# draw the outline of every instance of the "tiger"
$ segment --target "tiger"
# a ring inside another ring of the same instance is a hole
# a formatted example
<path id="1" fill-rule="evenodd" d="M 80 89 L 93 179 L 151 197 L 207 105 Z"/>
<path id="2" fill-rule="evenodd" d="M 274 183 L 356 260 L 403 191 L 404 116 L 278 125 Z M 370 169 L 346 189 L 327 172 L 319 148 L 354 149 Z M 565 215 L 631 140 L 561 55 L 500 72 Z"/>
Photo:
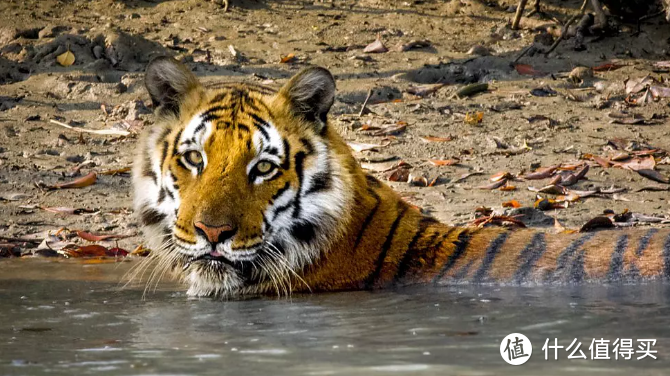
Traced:
<path id="1" fill-rule="evenodd" d="M 632 228 L 568 234 L 555 234 L 532 229 L 456 227 L 442 223 L 405 201 L 384 182 L 365 172 L 327 116 L 335 100 L 335 77 L 326 68 L 310 67 L 300 71 L 278 90 L 255 84 L 230 83 L 207 86 L 201 83 L 186 66 L 172 58 L 162 57 L 150 62 L 145 73 L 145 86 L 152 101 L 156 120 L 141 137 L 133 167 L 134 206 L 153 260 L 161 275 L 169 271 L 187 286 L 187 295 L 229 297 L 392 288 L 412 285 L 475 284 L 540 284 L 615 283 L 667 279 L 670 274 L 670 228 Z"/>

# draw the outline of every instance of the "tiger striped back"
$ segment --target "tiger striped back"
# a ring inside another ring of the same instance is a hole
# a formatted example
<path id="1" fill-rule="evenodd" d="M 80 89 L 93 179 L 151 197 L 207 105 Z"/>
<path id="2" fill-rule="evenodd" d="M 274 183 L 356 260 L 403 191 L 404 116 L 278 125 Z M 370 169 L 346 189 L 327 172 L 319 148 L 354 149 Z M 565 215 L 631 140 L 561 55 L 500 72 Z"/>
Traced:
<path id="1" fill-rule="evenodd" d="M 156 109 L 157 121 L 141 139 L 133 173 L 135 206 L 158 269 L 157 276 L 171 270 L 189 285 L 189 294 L 198 296 L 270 293 L 287 294 L 293 291 L 327 291 L 380 288 L 422 283 L 538 283 L 638 280 L 668 275 L 670 229 L 610 231 L 601 233 L 552 235 L 530 230 L 474 229 L 450 227 L 424 215 L 404 201 L 386 185 L 363 172 L 344 141 L 328 123 L 327 116 L 334 99 L 335 83 L 328 70 L 313 67 L 298 74 L 277 92 L 259 85 L 227 84 L 205 87 L 182 65 L 170 58 L 159 58 L 147 68 L 146 85 Z"/>

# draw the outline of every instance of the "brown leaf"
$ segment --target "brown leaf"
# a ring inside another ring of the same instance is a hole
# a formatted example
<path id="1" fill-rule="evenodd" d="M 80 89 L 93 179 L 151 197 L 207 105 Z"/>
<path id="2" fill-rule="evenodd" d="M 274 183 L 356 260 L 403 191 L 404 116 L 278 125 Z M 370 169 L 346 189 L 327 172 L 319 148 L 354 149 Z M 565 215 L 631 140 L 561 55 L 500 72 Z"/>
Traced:
<path id="1" fill-rule="evenodd" d="M 476 112 L 467 112 L 463 121 L 467 124 L 472 125 L 476 125 L 482 122 L 484 114 L 483 112 L 478 111 Z"/>
<path id="2" fill-rule="evenodd" d="M 626 65 L 622 65 L 613 63 L 605 63 L 598 66 L 592 68 L 592 71 L 597 72 L 604 72 L 616 70 Z"/>
<path id="3" fill-rule="evenodd" d="M 613 228 L 614 226 L 612 220 L 608 217 L 602 216 L 593 218 L 586 223 L 580 228 L 579 232 L 587 232 L 591 231 L 595 229 L 604 228 Z"/>
<path id="4" fill-rule="evenodd" d="M 53 185 L 49 186 L 42 183 L 35 184 L 39 187 L 38 188 L 50 190 L 62 189 L 75 188 L 81 188 L 89 186 L 94 184 L 97 180 L 97 174 L 94 170 L 88 174 L 84 176 L 66 183 L 60 183 Z"/>
<path id="5" fill-rule="evenodd" d="M 109 175 L 113 176 L 117 175 L 124 174 L 131 172 L 132 168 L 133 167 L 123 167 L 123 168 L 108 170 L 102 171 L 98 174 L 101 175 Z"/>
<path id="6" fill-rule="evenodd" d="M 396 51 L 400 52 L 404 52 L 412 49 L 419 48 L 424 48 L 429 47 L 431 46 L 431 42 L 427 40 L 413 40 L 409 42 L 404 44 L 398 44 L 396 47 Z"/>
<path id="7" fill-rule="evenodd" d="M 284 64 L 292 62 L 295 60 L 295 55 L 292 53 L 287 54 L 289 55 L 281 56 L 280 61 L 280 63 L 284 63 Z"/>
<path id="8" fill-rule="evenodd" d="M 370 150 L 376 149 L 388 146 L 389 144 L 390 143 L 382 144 L 372 144 L 356 142 L 348 142 L 349 147 L 356 152 L 360 152 Z"/>
<path id="9" fill-rule="evenodd" d="M 433 85 L 426 85 L 417 87 L 411 86 L 405 90 L 406 92 L 415 96 L 424 97 L 434 93 L 438 91 L 438 90 L 443 87 L 447 84 L 435 84 Z"/>
<path id="10" fill-rule="evenodd" d="M 440 160 L 436 160 L 432 159 L 427 161 L 434 166 L 451 166 L 456 165 L 461 161 L 457 159 Z"/>
<path id="11" fill-rule="evenodd" d="M 380 38 L 380 35 L 378 35 L 376 40 L 364 48 L 363 52 L 366 53 L 384 53 L 388 51 L 388 50 L 384 45 Z"/>
<path id="12" fill-rule="evenodd" d="M 410 173 L 410 169 L 408 167 L 404 166 L 399 166 L 399 167 L 387 174 L 387 180 L 397 182 L 407 182 L 409 178 Z"/>
<path id="13" fill-rule="evenodd" d="M 547 167 L 543 168 L 539 168 L 537 169 L 532 173 L 530 173 L 522 176 L 523 179 L 530 180 L 544 179 L 552 176 L 555 171 L 560 167 L 560 165 L 556 165 L 554 166 Z"/>
<path id="14" fill-rule="evenodd" d="M 519 208 L 523 206 L 517 201 L 515 200 L 509 200 L 511 201 L 504 202 L 502 203 L 502 207 L 507 208 Z"/>
<path id="15" fill-rule="evenodd" d="M 494 182 L 502 180 L 513 179 L 514 177 L 512 174 L 506 171 L 501 171 L 491 176 L 489 179 L 490 180 Z"/>
<path id="16" fill-rule="evenodd" d="M 639 169 L 635 171 L 642 176 L 649 179 L 654 180 L 654 181 L 666 184 L 670 184 L 670 178 L 664 176 L 657 171 L 656 170 L 648 169 Z"/>
<path id="17" fill-rule="evenodd" d="M 400 166 L 410 166 L 402 160 L 400 161 L 394 161 L 378 163 L 361 163 L 361 167 L 364 169 L 377 172 L 386 172 L 395 169 Z"/>
<path id="18" fill-rule="evenodd" d="M 420 136 L 420 138 L 423 142 L 427 143 L 436 142 L 446 142 L 451 141 L 455 139 L 455 137 L 451 136 L 451 135 L 447 137 L 427 136 Z"/>
<path id="19" fill-rule="evenodd" d="M 118 248 L 109 248 L 99 245 L 89 245 L 81 246 L 70 244 L 57 251 L 64 256 L 70 258 L 95 257 L 124 257 L 128 255 L 128 251 Z"/>
<path id="20" fill-rule="evenodd" d="M 510 183 L 508 181 L 505 185 L 499 188 L 500 191 L 515 191 L 517 189 L 516 186 L 508 184 Z"/>
<path id="21" fill-rule="evenodd" d="M 87 213 L 93 213 L 97 210 L 83 208 L 79 208 L 57 207 L 47 207 L 39 206 L 40 209 L 50 212 L 60 214 L 64 214 L 77 215 Z"/>
<path id="22" fill-rule="evenodd" d="M 133 235 L 117 235 L 113 234 L 99 235 L 95 235 L 84 231 L 76 230 L 77 236 L 85 240 L 93 242 L 127 238 Z"/>
<path id="23" fill-rule="evenodd" d="M 490 190 L 497 189 L 507 184 L 507 179 L 501 179 L 503 180 L 496 181 L 490 184 L 482 186 L 477 187 L 478 189 L 485 190 Z"/>
<path id="24" fill-rule="evenodd" d="M 542 76 L 546 74 L 546 73 L 535 70 L 531 65 L 523 64 L 514 64 L 514 67 L 517 72 L 522 75 L 537 76 Z"/>

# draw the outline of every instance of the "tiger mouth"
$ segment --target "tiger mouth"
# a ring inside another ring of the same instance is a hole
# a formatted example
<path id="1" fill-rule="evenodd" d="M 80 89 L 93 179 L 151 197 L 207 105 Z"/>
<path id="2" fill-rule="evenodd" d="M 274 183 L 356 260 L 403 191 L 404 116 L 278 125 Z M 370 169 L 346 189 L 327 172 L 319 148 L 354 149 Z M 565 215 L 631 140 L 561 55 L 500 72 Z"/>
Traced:
<path id="1" fill-rule="evenodd" d="M 247 263 L 251 262 L 258 257 L 258 251 L 254 249 L 241 251 L 235 251 L 235 258 L 232 258 L 218 251 L 214 251 L 190 258 L 184 266 L 184 270 L 194 263 L 199 262 L 211 263 L 218 262 L 228 265 L 234 268 L 239 268 Z"/>

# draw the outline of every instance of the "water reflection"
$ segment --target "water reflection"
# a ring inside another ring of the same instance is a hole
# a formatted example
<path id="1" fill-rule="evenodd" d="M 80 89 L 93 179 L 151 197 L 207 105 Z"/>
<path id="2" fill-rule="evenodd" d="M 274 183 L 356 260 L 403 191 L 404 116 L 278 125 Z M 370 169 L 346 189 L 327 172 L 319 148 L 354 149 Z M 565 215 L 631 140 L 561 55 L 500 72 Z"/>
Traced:
<path id="1" fill-rule="evenodd" d="M 68 374 L 144 375 L 259 374 L 288 375 L 378 375 L 389 374 L 532 375 L 548 371 L 552 374 L 639 374 L 642 366 L 645 374 L 664 374 L 670 354 L 670 286 L 661 283 L 633 286 L 587 286 L 484 287 L 462 286 L 405 289 L 400 291 L 362 292 L 294 296 L 290 299 L 254 299 L 235 301 L 192 300 L 170 286 L 141 300 L 142 290 L 115 291 L 119 270 L 101 267 L 95 280 L 82 281 L 57 274 L 50 263 L 32 263 L 30 273 L 20 273 L 25 266 L 9 267 L 0 263 L 0 313 L 4 323 L 0 327 L 0 375 Z M 565 352 L 559 361 L 545 361 L 542 346 L 546 338 L 557 338 L 566 348 L 575 337 L 582 342 L 582 350 L 587 356 L 591 339 L 656 338 L 659 359 L 638 361 L 568 360 Z M 502 362 L 498 348 L 502 337 L 513 332 L 522 332 L 534 343 L 533 359 L 521 367 L 511 367 Z"/>

